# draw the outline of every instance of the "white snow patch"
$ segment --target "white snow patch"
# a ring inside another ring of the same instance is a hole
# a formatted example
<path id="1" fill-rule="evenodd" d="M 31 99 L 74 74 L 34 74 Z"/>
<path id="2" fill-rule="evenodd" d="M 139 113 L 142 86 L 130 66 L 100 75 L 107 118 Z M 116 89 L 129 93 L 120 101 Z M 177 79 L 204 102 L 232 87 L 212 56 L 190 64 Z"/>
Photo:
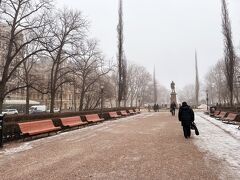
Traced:
<path id="1" fill-rule="evenodd" d="M 21 145 L 18 147 L 13 148 L 5 149 L 3 153 L 5 155 L 10 155 L 21 152 L 31 149 L 32 147 L 29 142 L 27 143 L 25 143 Z"/>
<path id="2" fill-rule="evenodd" d="M 193 141 L 200 149 L 201 150 L 208 153 L 209 155 L 214 157 L 223 161 L 226 166 L 227 169 L 231 171 L 236 177 L 240 177 L 240 152 L 239 154 L 240 146 L 240 135 L 236 126 L 225 124 L 210 117 L 208 117 L 202 113 L 196 113 L 196 119 L 195 121 L 197 125 L 200 132 L 200 136 L 194 136 L 194 141 Z"/>
<path id="3" fill-rule="evenodd" d="M 220 120 L 218 120 L 214 118 L 209 116 L 202 113 L 199 113 L 197 114 L 210 122 L 215 125 L 227 132 L 229 133 L 236 138 L 240 140 L 240 130 L 238 128 L 239 125 L 228 124 L 224 123 Z"/>

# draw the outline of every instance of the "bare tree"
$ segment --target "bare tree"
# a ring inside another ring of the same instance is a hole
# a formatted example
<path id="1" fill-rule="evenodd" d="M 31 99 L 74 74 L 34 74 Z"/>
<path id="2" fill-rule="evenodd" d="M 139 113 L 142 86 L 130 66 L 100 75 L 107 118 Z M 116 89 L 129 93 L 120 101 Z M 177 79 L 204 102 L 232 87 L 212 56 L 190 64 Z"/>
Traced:
<path id="1" fill-rule="evenodd" d="M 157 87 L 155 73 L 155 65 L 154 67 L 153 76 L 153 80 L 154 94 L 154 104 L 157 104 Z"/>
<path id="2" fill-rule="evenodd" d="M 199 102 L 199 85 L 198 70 L 197 56 L 197 52 L 195 52 L 195 71 L 196 75 L 195 84 L 195 95 L 196 99 L 195 97 L 196 101 L 196 105 L 198 108 Z"/>
<path id="3" fill-rule="evenodd" d="M 111 65 L 107 66 L 106 65 L 102 54 L 99 50 L 97 46 L 97 41 L 95 40 L 87 40 L 86 42 L 82 43 L 79 50 L 80 54 L 74 58 L 73 65 L 75 70 L 75 74 L 79 81 L 78 84 L 77 88 L 79 89 L 80 94 L 79 111 L 83 110 L 84 108 L 84 99 L 85 101 L 87 97 L 86 94 L 87 92 L 91 92 L 91 94 L 94 92 L 98 93 L 100 89 L 100 88 L 99 81 L 107 74 L 111 71 Z M 90 103 L 90 98 L 94 96 L 90 96 L 89 95 L 88 100 Z M 99 87 L 97 90 L 96 91 L 96 87 Z"/>
<path id="4" fill-rule="evenodd" d="M 34 65 L 36 61 L 36 57 L 35 59 L 34 56 L 30 58 L 27 61 L 23 62 L 23 79 L 26 85 L 26 106 L 25 113 L 28 114 L 29 114 L 29 109 L 30 93 L 30 89 L 32 84 L 36 81 L 37 81 L 37 79 L 33 72 L 32 71 Z"/>
<path id="5" fill-rule="evenodd" d="M 69 60 L 75 57 L 78 53 L 77 49 L 79 45 L 84 39 L 87 26 L 86 20 L 82 17 L 81 12 L 65 9 L 56 13 L 55 13 L 51 19 L 52 22 L 50 26 L 50 31 L 45 43 L 46 48 L 52 61 L 51 71 L 50 88 L 51 101 L 50 108 L 50 112 L 53 113 L 54 106 L 55 104 L 55 100 L 56 94 L 59 88 L 65 83 L 72 81 L 72 75 L 66 76 L 70 73 L 72 73 L 72 69 L 69 66 Z"/>
<path id="6" fill-rule="evenodd" d="M 194 84 L 189 84 L 185 86 L 184 85 L 183 89 L 178 91 L 178 98 L 180 102 L 186 101 L 186 103 L 187 101 L 189 105 L 194 105 L 195 103 L 195 95 L 194 88 Z"/>
<path id="7" fill-rule="evenodd" d="M 234 69 L 236 61 L 235 58 L 236 58 L 233 44 L 232 39 L 231 23 L 230 22 L 228 10 L 227 5 L 225 0 L 222 0 L 222 26 L 224 38 L 224 48 L 225 46 L 224 52 L 225 68 L 225 75 L 227 80 L 227 84 L 230 94 L 230 104 L 232 107 L 233 103 L 233 90 L 234 70 L 236 69 Z"/>
<path id="8" fill-rule="evenodd" d="M 225 63 L 223 59 L 222 59 L 218 61 L 216 65 L 209 69 L 208 73 L 206 75 L 205 79 L 206 89 L 210 90 L 209 91 L 209 98 L 211 103 L 214 102 L 218 103 L 219 104 L 228 103 L 229 101 L 229 95 L 228 91 L 226 78 L 225 73 Z"/>
<path id="9" fill-rule="evenodd" d="M 169 90 L 165 87 L 161 85 L 158 85 L 158 89 L 157 94 L 158 92 L 158 97 L 159 97 L 157 102 L 160 104 L 164 105 L 169 103 L 169 98 L 170 90 Z"/>
<path id="10" fill-rule="evenodd" d="M 138 64 L 132 64 L 130 63 L 128 67 L 127 85 L 128 89 L 127 99 L 131 107 L 138 104 L 139 99 L 141 104 L 142 104 L 145 102 L 152 102 L 153 100 L 153 92 L 152 94 L 153 89 L 152 87 L 153 83 L 151 74 L 147 71 L 145 67 L 137 65 Z"/>
<path id="11" fill-rule="evenodd" d="M 1 17 L 2 31 L 0 39 L 6 44 L 6 49 L 3 60 L 3 67 L 1 68 L 0 91 L 0 112 L 2 112 L 2 107 L 4 99 L 8 94 L 20 88 L 26 87 L 27 86 L 16 83 L 15 85 L 13 77 L 23 62 L 42 51 L 45 49 L 41 47 L 25 54 L 24 53 L 24 49 L 28 46 L 38 43 L 43 37 L 45 33 L 45 28 L 46 24 L 45 19 L 45 15 L 50 7 L 50 0 L 2 0 L 0 9 Z"/>

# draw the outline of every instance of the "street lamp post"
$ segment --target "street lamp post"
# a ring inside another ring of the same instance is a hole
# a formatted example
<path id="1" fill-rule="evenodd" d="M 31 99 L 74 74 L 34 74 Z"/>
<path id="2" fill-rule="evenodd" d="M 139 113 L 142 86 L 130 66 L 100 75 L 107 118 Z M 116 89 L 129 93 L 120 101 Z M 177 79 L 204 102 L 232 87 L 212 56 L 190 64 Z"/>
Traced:
<path id="1" fill-rule="evenodd" d="M 101 90 L 101 114 L 103 114 L 103 94 L 104 86 L 102 85 L 100 86 Z"/>
<path id="2" fill-rule="evenodd" d="M 207 107 L 207 112 L 208 110 L 208 99 L 209 101 L 208 94 L 208 90 L 206 90 L 206 95 Z"/>

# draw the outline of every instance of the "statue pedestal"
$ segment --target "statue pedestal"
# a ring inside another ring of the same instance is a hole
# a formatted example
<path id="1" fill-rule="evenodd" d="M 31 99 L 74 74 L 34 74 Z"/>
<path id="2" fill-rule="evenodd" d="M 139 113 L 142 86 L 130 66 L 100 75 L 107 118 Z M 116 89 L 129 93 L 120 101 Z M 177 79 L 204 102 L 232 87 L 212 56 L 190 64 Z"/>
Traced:
<path id="1" fill-rule="evenodd" d="M 178 95 L 174 92 L 171 93 L 170 104 L 173 102 L 175 102 L 176 106 L 177 104 L 176 95 Z"/>

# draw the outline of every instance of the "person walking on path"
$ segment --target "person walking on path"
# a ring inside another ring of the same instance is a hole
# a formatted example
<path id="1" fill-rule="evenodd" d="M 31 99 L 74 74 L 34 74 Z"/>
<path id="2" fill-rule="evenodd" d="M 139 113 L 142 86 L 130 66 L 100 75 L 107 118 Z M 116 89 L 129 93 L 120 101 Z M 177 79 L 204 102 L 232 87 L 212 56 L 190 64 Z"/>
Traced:
<path id="1" fill-rule="evenodd" d="M 159 112 L 160 107 L 159 107 L 158 103 L 156 106 L 157 112 Z"/>
<path id="2" fill-rule="evenodd" d="M 191 125 L 194 121 L 194 113 L 190 106 L 188 106 L 186 102 L 183 102 L 182 105 L 179 110 L 178 117 L 179 121 L 181 121 L 181 124 L 183 128 L 184 136 L 186 138 L 190 138 L 191 134 Z"/>
<path id="3" fill-rule="evenodd" d="M 175 116 L 175 112 L 176 106 L 175 102 L 172 102 L 170 106 L 170 110 L 172 114 L 172 116 Z"/>

